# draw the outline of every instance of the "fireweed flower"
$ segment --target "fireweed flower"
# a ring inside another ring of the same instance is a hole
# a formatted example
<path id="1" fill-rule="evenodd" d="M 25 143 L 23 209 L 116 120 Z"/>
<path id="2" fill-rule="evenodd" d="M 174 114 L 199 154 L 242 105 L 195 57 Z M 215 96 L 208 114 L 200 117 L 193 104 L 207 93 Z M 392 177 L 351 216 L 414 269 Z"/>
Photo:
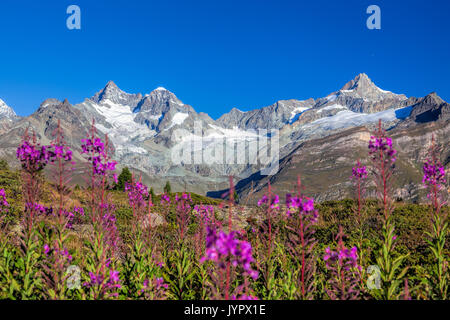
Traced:
<path id="1" fill-rule="evenodd" d="M 369 155 L 373 158 L 371 159 L 378 158 L 380 154 L 384 156 L 384 162 L 387 164 L 396 162 L 396 157 L 397 151 L 393 148 L 392 143 L 392 139 L 388 137 L 384 136 L 371 136 L 369 143 Z"/>
<path id="2" fill-rule="evenodd" d="M 204 257 L 200 259 L 200 262 L 208 261 L 213 261 L 218 265 L 220 269 L 226 269 L 226 261 L 231 261 L 231 264 L 235 267 L 241 266 L 247 275 L 251 276 L 253 279 L 257 279 L 259 273 L 251 268 L 251 264 L 254 260 L 252 256 L 252 247 L 250 243 L 236 238 L 236 234 L 233 230 L 228 234 L 222 231 L 217 234 L 216 229 L 207 228 L 206 247 L 206 252 Z"/>
<path id="3" fill-rule="evenodd" d="M 428 160 L 424 163 L 423 168 L 424 175 L 422 181 L 422 183 L 426 186 L 424 187 L 435 186 L 439 186 L 439 190 L 446 182 L 445 175 L 445 169 L 441 164 L 439 161 L 432 161 Z M 434 164 L 432 163 L 435 162 Z"/>
<path id="4" fill-rule="evenodd" d="M 325 250 L 325 254 L 323 258 L 325 262 L 327 267 L 330 268 L 332 264 L 337 262 L 343 267 L 347 270 L 349 270 L 352 268 L 356 268 L 360 270 L 362 268 L 358 264 L 357 259 L 358 261 L 357 247 L 353 247 L 349 249 L 345 247 L 342 248 L 337 251 L 332 251 L 329 246 Z"/>
<path id="5" fill-rule="evenodd" d="M 302 196 L 298 197 L 299 196 L 292 196 L 291 194 L 287 194 L 286 197 L 287 214 L 290 218 L 294 213 L 298 213 L 303 216 L 308 217 L 311 223 L 315 224 L 318 220 L 318 210 L 315 209 L 314 204 L 314 199 Z"/>
<path id="6" fill-rule="evenodd" d="M 356 166 L 352 168 L 352 179 L 358 179 L 363 180 L 367 178 L 368 176 L 367 168 L 360 163 L 360 161 L 357 161 L 357 165 Z"/>
<path id="7" fill-rule="evenodd" d="M 71 262 L 73 258 L 70 254 L 66 248 L 60 249 L 59 250 L 56 246 L 55 248 L 51 248 L 49 245 L 45 244 L 43 247 L 43 250 L 46 257 L 52 257 L 54 258 L 56 262 Z"/>
<path id="8" fill-rule="evenodd" d="M 51 147 L 53 150 L 51 156 L 52 154 L 52 158 L 58 158 L 62 159 L 66 161 L 71 161 L 73 156 L 73 153 L 68 146 L 52 144 Z"/>
<path id="9" fill-rule="evenodd" d="M 114 171 L 117 163 L 116 161 L 107 161 L 107 157 L 105 148 L 105 144 L 102 142 L 100 138 L 89 138 L 87 139 L 82 139 L 82 154 L 88 154 L 87 160 L 92 163 L 93 173 L 96 175 L 106 175 L 108 171 Z"/>
<path id="10" fill-rule="evenodd" d="M 214 213 L 214 207 L 210 205 L 195 205 L 193 211 L 194 215 L 198 217 L 205 225 L 209 225 L 209 224 L 214 222 L 215 218 Z"/>
<path id="11" fill-rule="evenodd" d="M 142 208 L 146 207 L 147 203 L 146 202 L 145 197 L 148 197 L 148 191 L 147 186 L 139 182 L 136 182 L 131 184 L 127 182 L 126 181 L 125 188 L 126 193 L 127 191 L 130 206 L 134 208 Z"/>
<path id="12" fill-rule="evenodd" d="M 4 189 L 0 189 L 0 212 L 6 212 L 8 211 L 9 203 L 7 202 L 5 190 Z"/>
<path id="13" fill-rule="evenodd" d="M 28 211 L 33 211 L 35 214 L 43 216 L 54 216 L 54 213 L 53 208 L 44 206 L 44 205 L 37 203 L 31 204 L 33 203 L 26 203 L 25 206 L 25 210 Z"/>
<path id="14" fill-rule="evenodd" d="M 165 298 L 166 298 L 166 290 L 170 287 L 163 281 L 165 280 L 161 277 L 156 277 L 152 279 L 154 280 L 146 279 L 145 279 L 143 283 L 143 287 L 140 292 L 144 295 L 145 299 L 152 300 L 161 300 Z"/>
<path id="15" fill-rule="evenodd" d="M 50 253 L 50 248 L 46 243 L 44 246 L 44 251 L 45 255 L 48 255 L 49 251 Z"/>
<path id="16" fill-rule="evenodd" d="M 350 249 L 345 246 L 343 240 L 344 234 L 340 225 L 339 230 L 339 234 L 337 235 L 338 243 L 336 251 L 332 250 L 328 246 L 325 250 L 325 254 L 323 257 L 327 268 L 331 275 L 331 278 L 329 282 L 329 286 L 325 289 L 331 299 L 336 300 L 358 299 L 359 295 L 358 284 L 360 281 L 360 275 L 362 268 L 358 264 L 358 254 L 357 247 L 353 247 Z"/>
<path id="17" fill-rule="evenodd" d="M 45 146 L 41 146 L 38 144 L 31 144 L 29 141 L 25 140 L 18 148 L 16 152 L 16 157 L 22 163 L 22 168 L 28 172 L 36 172 L 42 170 L 48 163 L 54 159 L 54 153 L 48 150 L 49 148 Z"/>
<path id="18" fill-rule="evenodd" d="M 163 194 L 161 197 L 161 204 L 164 205 L 170 205 L 171 201 L 169 196 L 167 194 Z"/>
<path id="19" fill-rule="evenodd" d="M 270 208 L 273 209 L 279 209 L 279 197 L 277 194 L 273 194 L 271 195 L 270 204 Z M 258 201 L 258 206 L 267 205 L 269 205 L 269 198 L 265 193 L 262 198 Z"/>
<path id="20" fill-rule="evenodd" d="M 80 207 L 74 207 L 74 212 L 80 215 L 81 216 L 85 216 L 84 208 Z"/>
<path id="21" fill-rule="evenodd" d="M 192 202 L 191 194 L 189 193 L 184 193 L 180 196 L 179 197 L 177 193 L 175 196 L 176 203 L 177 202 L 178 202 L 182 200 L 189 201 L 187 202 Z"/>
<path id="22" fill-rule="evenodd" d="M 110 270 L 109 273 L 109 277 L 105 278 L 104 276 L 100 274 L 96 274 L 92 272 L 89 272 L 89 277 L 90 281 L 84 282 L 83 285 L 84 286 L 88 288 L 95 287 L 100 287 L 102 291 L 106 292 L 110 291 L 114 291 L 116 289 L 120 289 L 121 287 L 119 275 L 119 272 L 114 270 Z M 117 297 L 119 293 L 112 293 L 111 296 L 113 296 Z"/>

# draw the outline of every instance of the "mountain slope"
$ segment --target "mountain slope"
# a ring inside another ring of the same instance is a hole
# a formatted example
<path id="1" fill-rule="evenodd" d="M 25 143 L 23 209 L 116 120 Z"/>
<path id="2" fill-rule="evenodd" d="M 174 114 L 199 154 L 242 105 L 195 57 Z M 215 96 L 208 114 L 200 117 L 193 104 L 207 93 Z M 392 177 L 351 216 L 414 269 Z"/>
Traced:
<path id="1" fill-rule="evenodd" d="M 401 181 L 398 185 L 406 198 L 416 199 L 419 191 L 417 182 L 423 151 L 423 146 L 432 133 L 441 134 L 443 142 L 448 144 L 448 126 L 450 111 L 449 105 L 434 93 L 422 98 L 410 98 L 380 89 L 364 74 L 360 74 L 340 89 L 323 98 L 303 100 L 280 100 L 269 106 L 245 112 L 235 108 L 215 121 L 205 113 L 197 113 L 192 106 L 184 104 L 175 94 L 164 88 L 160 87 L 147 94 L 133 94 L 122 91 L 112 80 L 93 96 L 76 105 L 54 99 L 46 99 L 31 116 L 19 119 L 11 109 L 0 103 L 1 109 L 9 115 L 0 120 L 0 157 L 9 159 L 16 165 L 14 153 L 26 128 L 34 131 L 44 144 L 49 143 L 59 118 L 69 143 L 75 151 L 76 161 L 83 162 L 79 154 L 80 140 L 87 135 L 93 119 L 100 136 L 108 135 L 114 151 L 113 157 L 123 166 L 127 166 L 143 176 L 144 181 L 160 191 L 167 180 L 171 180 L 174 191 L 186 189 L 203 194 L 209 191 L 219 191 L 227 186 L 228 176 L 233 176 L 238 182 L 238 191 L 244 196 L 250 192 L 252 181 L 258 192 L 263 192 L 269 178 L 281 193 L 290 191 L 295 178 L 299 172 L 311 186 L 311 192 L 319 199 L 340 198 L 348 193 L 348 172 L 357 156 L 364 157 L 368 134 L 381 118 L 386 129 L 404 143 L 399 162 Z M 258 129 L 279 129 L 280 169 L 273 177 L 260 176 L 261 165 L 255 160 L 261 155 L 250 150 L 250 142 L 267 138 L 267 133 Z"/>

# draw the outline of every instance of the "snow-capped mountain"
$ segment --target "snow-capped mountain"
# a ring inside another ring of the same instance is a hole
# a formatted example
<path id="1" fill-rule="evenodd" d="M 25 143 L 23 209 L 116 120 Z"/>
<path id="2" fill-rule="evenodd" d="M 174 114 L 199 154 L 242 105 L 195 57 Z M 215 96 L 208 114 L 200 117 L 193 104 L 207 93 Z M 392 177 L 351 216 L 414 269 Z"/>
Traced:
<path id="1" fill-rule="evenodd" d="M 302 101 L 291 99 L 293 100 L 281 100 L 269 106 L 245 112 L 238 109 L 234 108 L 228 113 L 223 115 L 217 120 L 217 124 L 226 128 L 230 128 L 237 127 L 243 129 L 256 129 L 260 128 L 271 129 L 280 129 L 287 124 L 295 122 L 300 114 L 306 110 L 313 107 L 315 103 L 314 99 L 310 98 L 310 99 Z"/>
<path id="2" fill-rule="evenodd" d="M 7 105 L 4 101 L 0 99 L 0 120 L 16 120 L 17 118 L 17 116 L 13 109 Z"/>
<path id="3" fill-rule="evenodd" d="M 371 129 L 380 118 L 387 128 L 411 128 L 430 121 L 447 124 L 450 117 L 450 106 L 434 93 L 422 98 L 410 98 L 381 89 L 374 84 L 366 74 L 360 74 L 340 89 L 323 98 L 299 100 L 280 100 L 268 106 L 244 112 L 235 108 L 215 121 L 205 113 L 195 111 L 193 107 L 182 102 L 175 94 L 164 88 L 160 87 L 146 94 L 124 92 L 111 80 L 93 96 L 74 106 L 66 100 L 48 99 L 41 103 L 37 111 L 28 117 L 17 119 L 13 110 L 0 100 L 0 119 L 13 119 L 0 127 L 0 156 L 13 160 L 15 150 L 25 129 L 30 127 L 45 144 L 51 140 L 58 118 L 76 155 L 81 162 L 79 141 L 88 134 L 92 120 L 100 136 L 108 135 L 114 151 L 114 156 L 119 163 L 143 174 L 144 178 L 157 189 L 170 179 L 175 188 L 204 193 L 213 190 L 219 190 L 227 185 L 227 176 L 231 175 L 246 182 L 261 169 L 250 155 L 248 142 L 261 137 L 258 129 L 279 129 L 279 139 L 280 159 L 292 159 L 292 153 L 305 143 L 321 139 L 329 141 L 353 128 L 363 126 Z M 189 162 L 196 152 L 220 148 L 224 144 L 242 143 L 244 148 L 230 154 L 217 154 L 217 161 L 205 161 L 199 164 Z M 174 163 L 172 158 L 180 146 L 193 152 L 179 163 Z M 227 162 L 244 154 L 248 154 L 247 162 Z M 316 152 L 315 158 L 319 161 L 321 155 Z M 199 146 L 195 141 L 202 141 Z"/>

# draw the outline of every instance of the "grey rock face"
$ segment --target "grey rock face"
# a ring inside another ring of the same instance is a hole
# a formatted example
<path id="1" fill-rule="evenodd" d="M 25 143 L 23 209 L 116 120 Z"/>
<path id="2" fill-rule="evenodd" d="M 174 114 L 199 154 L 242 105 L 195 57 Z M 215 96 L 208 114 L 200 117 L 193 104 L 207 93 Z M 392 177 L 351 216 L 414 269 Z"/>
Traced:
<path id="1" fill-rule="evenodd" d="M 412 107 L 412 111 L 409 119 L 419 123 L 423 123 L 440 120 L 445 121 L 450 120 L 450 105 L 443 100 L 434 92 L 425 97 L 418 100 Z"/>
<path id="2" fill-rule="evenodd" d="M 305 110 L 313 107 L 315 103 L 314 99 L 311 98 L 303 101 L 295 100 L 281 100 L 269 106 L 246 112 L 244 112 L 234 108 L 228 113 L 221 116 L 216 122 L 219 125 L 225 128 L 230 128 L 237 127 L 243 129 L 280 129 L 286 125 L 296 120 L 296 117 Z"/>
<path id="3" fill-rule="evenodd" d="M 449 105 L 435 94 L 422 98 L 408 98 L 378 88 L 365 74 L 361 74 L 338 90 L 324 98 L 303 100 L 282 100 L 263 108 L 244 112 L 235 108 L 215 121 L 205 113 L 197 113 L 192 106 L 186 105 L 171 92 L 163 88 L 158 88 L 146 95 L 125 93 L 111 81 L 93 97 L 73 106 L 67 101 L 62 102 L 55 99 L 48 99 L 42 103 L 35 113 L 18 121 L 0 120 L 0 156 L 14 162 L 14 153 L 26 128 L 31 128 L 45 145 L 51 141 L 53 132 L 59 119 L 77 159 L 83 159 L 79 154 L 80 140 L 85 137 L 94 118 L 98 133 L 103 137 L 107 134 L 114 150 L 114 157 L 122 166 L 126 166 L 143 175 L 144 181 L 160 191 L 167 180 L 171 180 L 173 188 L 182 191 L 185 187 L 192 191 L 202 193 L 212 190 L 219 190 L 227 185 L 228 174 L 247 182 L 257 176 L 260 168 L 253 164 L 188 163 L 172 164 L 171 155 L 179 140 L 199 133 L 194 130 L 197 123 L 201 125 L 202 138 L 214 137 L 207 143 L 220 145 L 222 137 L 228 141 L 243 140 L 251 129 L 280 129 L 280 175 L 266 178 L 282 183 L 287 191 L 293 182 L 288 176 L 296 177 L 296 170 L 303 166 L 319 199 L 329 199 L 336 195 L 344 195 L 348 184 L 348 167 L 353 159 L 345 146 L 353 141 L 362 150 L 366 146 L 367 134 L 381 116 L 387 129 L 395 128 L 395 132 L 415 132 L 424 137 L 430 133 L 429 129 L 417 130 L 418 127 L 436 123 L 447 124 L 449 119 Z M 416 163 L 420 157 L 418 149 L 421 143 L 405 153 L 405 163 Z M 404 178 L 403 190 L 414 190 L 414 182 Z M 241 182 L 239 190 L 244 193 L 249 190 Z M 261 191 L 265 187 L 264 179 L 257 183 Z M 403 108 L 399 114 L 394 109 Z M 315 166 L 323 166 L 321 171 Z"/>
<path id="4" fill-rule="evenodd" d="M 113 81 L 109 81 L 105 87 L 105 88 L 100 91 L 93 96 L 91 100 L 96 103 L 100 103 L 104 101 L 109 100 L 115 103 L 132 107 L 135 108 L 142 98 L 142 94 L 129 94 L 119 89 Z"/>

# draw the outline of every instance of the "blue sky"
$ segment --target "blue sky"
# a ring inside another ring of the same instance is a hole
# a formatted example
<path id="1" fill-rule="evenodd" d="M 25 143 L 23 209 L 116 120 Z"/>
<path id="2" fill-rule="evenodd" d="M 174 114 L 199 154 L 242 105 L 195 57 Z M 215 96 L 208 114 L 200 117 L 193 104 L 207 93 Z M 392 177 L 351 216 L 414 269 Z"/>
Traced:
<path id="1" fill-rule="evenodd" d="M 450 42 L 450 1 L 377 0 L 315 1 L 259 0 L 189 0 L 139 1 L 135 0 L 99 1 L 85 0 L 32 1 L 2 0 L 0 4 L 0 97 L 20 115 L 30 115 L 45 98 L 67 99 L 75 105 L 104 87 L 108 80 L 114 80 L 119 87 L 130 93 L 147 93 L 161 85 L 173 92 L 185 103 L 216 118 L 234 107 L 247 110 L 269 105 L 280 99 L 302 99 L 323 97 L 338 89 L 359 73 L 366 72 L 380 88 L 409 96 L 423 96 L 435 90 L 443 98 L 450 102 Z M 66 25 L 66 9 L 71 3 L 81 7 L 81 30 L 67 30 Z M 366 29 L 366 9 L 371 3 L 381 7 L 381 30 Z"/>

